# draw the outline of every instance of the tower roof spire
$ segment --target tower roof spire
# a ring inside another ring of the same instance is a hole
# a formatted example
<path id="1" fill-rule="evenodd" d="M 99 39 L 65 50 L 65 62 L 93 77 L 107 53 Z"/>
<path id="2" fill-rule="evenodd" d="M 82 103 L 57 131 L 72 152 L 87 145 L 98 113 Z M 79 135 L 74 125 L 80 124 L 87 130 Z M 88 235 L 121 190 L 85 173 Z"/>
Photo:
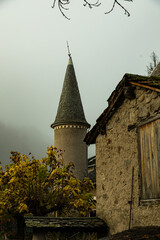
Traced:
<path id="1" fill-rule="evenodd" d="M 71 55 L 69 47 L 68 40 L 67 42 L 68 54 L 68 56 L 72 56 Z"/>
<path id="2" fill-rule="evenodd" d="M 54 123 L 50 126 L 53 128 L 58 125 L 69 124 L 73 124 L 82 125 L 88 127 L 90 126 L 87 122 L 85 118 L 84 112 L 78 87 L 78 85 L 71 56 L 68 43 L 67 43 L 69 59 L 68 65 L 67 67 L 65 76 L 61 95 L 58 108 L 56 117 Z"/>
<path id="3" fill-rule="evenodd" d="M 71 53 L 69 47 L 68 40 L 67 42 L 68 54 L 69 57 L 68 66 L 69 64 L 73 65 L 72 58 L 71 57 Z"/>

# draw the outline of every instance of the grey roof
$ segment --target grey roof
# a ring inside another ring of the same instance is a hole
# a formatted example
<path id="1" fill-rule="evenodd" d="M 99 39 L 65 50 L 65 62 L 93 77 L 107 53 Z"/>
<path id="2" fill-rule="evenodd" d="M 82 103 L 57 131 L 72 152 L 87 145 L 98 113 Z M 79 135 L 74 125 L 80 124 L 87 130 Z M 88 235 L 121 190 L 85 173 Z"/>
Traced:
<path id="1" fill-rule="evenodd" d="M 150 76 L 159 76 L 160 78 L 160 61 L 154 69 Z"/>
<path id="2" fill-rule="evenodd" d="M 58 108 L 56 117 L 54 123 L 50 126 L 53 128 L 58 125 L 67 124 L 76 124 L 85 125 L 86 127 L 90 127 L 85 118 L 84 112 L 78 87 L 78 83 L 77 82 L 75 73 L 74 68 L 70 54 L 69 55 L 69 60 L 68 65 L 67 67 L 64 81 L 61 95 Z"/>
<path id="3" fill-rule="evenodd" d="M 97 217 L 51 217 L 31 216 L 26 216 L 25 219 L 25 226 L 29 228 L 33 228 L 32 227 L 39 229 L 38 228 L 44 229 L 47 228 L 52 228 L 53 230 L 62 229 L 63 229 L 64 232 L 67 229 L 72 229 L 70 230 L 77 229 L 85 229 L 83 230 L 89 229 L 93 231 L 94 230 L 98 232 L 103 230 L 104 231 L 108 232 L 108 227 L 106 223 L 101 219 Z"/>
<path id="4" fill-rule="evenodd" d="M 106 132 L 106 125 L 109 120 L 117 110 L 123 102 L 125 98 L 133 99 L 135 98 L 134 91 L 134 87 L 137 86 L 145 89 L 148 90 L 148 89 L 153 91 L 160 92 L 160 77 L 156 76 L 151 76 L 149 77 L 132 74 L 127 73 L 119 83 L 114 91 L 113 91 L 108 100 L 108 106 L 99 117 L 96 121 L 96 123 L 92 128 L 87 134 L 85 137 L 84 141 L 89 145 L 90 144 L 94 144 L 98 135 L 100 134 L 104 135 Z"/>
<path id="5" fill-rule="evenodd" d="M 139 240 L 158 240 L 158 239 L 160 240 L 160 228 L 159 226 L 146 226 L 144 227 L 135 227 L 129 230 L 126 230 L 113 235 L 108 239 L 113 240 L 132 240 L 130 239 Z M 158 223 L 156 224 L 158 225 Z"/>

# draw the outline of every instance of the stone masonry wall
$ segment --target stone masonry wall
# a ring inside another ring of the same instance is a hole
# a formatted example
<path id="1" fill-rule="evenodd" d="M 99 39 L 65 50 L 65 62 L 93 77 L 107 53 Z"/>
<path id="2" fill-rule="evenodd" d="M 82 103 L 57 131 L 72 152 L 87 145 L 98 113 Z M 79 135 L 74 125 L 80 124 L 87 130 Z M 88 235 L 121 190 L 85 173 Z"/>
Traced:
<path id="1" fill-rule="evenodd" d="M 62 128 L 55 129 L 54 132 L 54 146 L 58 148 L 56 149 L 61 149 L 61 147 L 64 151 L 64 155 L 63 155 L 65 163 L 67 164 L 71 161 L 73 163 L 75 167 L 74 172 L 76 177 L 82 180 L 83 178 L 87 176 L 87 146 L 85 142 L 83 141 L 87 131 L 87 129 L 81 126 L 80 127 L 75 125 L 68 125 L 70 126 L 65 125 L 67 126 L 62 126 Z"/>
<path id="2" fill-rule="evenodd" d="M 132 177 L 132 167 L 134 167 L 133 192 L 132 212 L 131 219 L 131 227 L 142 226 L 160 225 L 160 204 L 146 204 L 146 206 L 140 204 L 139 198 L 140 194 L 139 185 L 139 176 L 138 178 L 139 170 L 138 150 L 137 135 L 137 129 L 134 128 L 128 132 L 128 126 L 139 123 L 148 118 L 153 117 L 160 113 L 160 93 L 142 88 L 137 87 L 135 90 L 136 98 L 131 100 L 125 98 L 124 102 L 114 114 L 107 124 L 106 129 L 106 135 L 99 135 L 96 140 L 96 151 L 97 173 L 97 216 L 105 220 L 110 229 L 110 233 L 112 234 L 126 230 L 129 228 L 130 214 L 130 204 L 128 203 L 131 199 Z"/>

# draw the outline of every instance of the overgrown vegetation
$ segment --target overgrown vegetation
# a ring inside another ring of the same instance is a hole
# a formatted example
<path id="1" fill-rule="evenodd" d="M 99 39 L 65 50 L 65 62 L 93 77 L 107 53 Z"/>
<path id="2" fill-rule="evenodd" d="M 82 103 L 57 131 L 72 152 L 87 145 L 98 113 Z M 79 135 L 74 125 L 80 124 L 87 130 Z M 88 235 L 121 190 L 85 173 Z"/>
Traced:
<path id="1" fill-rule="evenodd" d="M 35 158 L 30 155 L 22 155 L 18 152 L 11 152 L 11 163 L 5 167 L 5 171 L 0 166 L 0 221 L 4 223 L 18 219 L 22 219 L 24 215 L 44 216 L 49 213 L 55 212 L 60 216 L 68 216 L 72 211 L 76 211 L 81 216 L 86 216 L 95 207 L 92 193 L 93 186 L 92 182 L 87 178 L 82 181 L 77 179 L 74 175 L 73 171 L 74 167 L 72 163 L 64 164 L 63 153 L 60 149 L 59 151 L 52 146 L 47 149 L 47 156 L 41 160 Z"/>

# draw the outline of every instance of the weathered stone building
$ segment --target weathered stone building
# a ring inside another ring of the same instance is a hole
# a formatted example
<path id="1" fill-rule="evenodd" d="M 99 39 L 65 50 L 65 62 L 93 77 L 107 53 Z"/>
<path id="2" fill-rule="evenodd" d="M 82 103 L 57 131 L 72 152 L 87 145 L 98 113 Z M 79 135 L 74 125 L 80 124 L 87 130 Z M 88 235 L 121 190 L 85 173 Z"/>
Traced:
<path id="1" fill-rule="evenodd" d="M 91 144 L 96 143 L 96 175 L 97 179 L 96 183 L 97 189 L 97 216 L 105 220 L 110 229 L 110 233 L 113 234 L 135 227 L 156 226 L 160 226 L 160 137 L 160 77 L 145 77 L 137 75 L 125 74 L 123 78 L 118 85 L 108 100 L 108 106 L 97 120 L 95 125 L 86 136 L 85 140 L 87 144 Z"/>

